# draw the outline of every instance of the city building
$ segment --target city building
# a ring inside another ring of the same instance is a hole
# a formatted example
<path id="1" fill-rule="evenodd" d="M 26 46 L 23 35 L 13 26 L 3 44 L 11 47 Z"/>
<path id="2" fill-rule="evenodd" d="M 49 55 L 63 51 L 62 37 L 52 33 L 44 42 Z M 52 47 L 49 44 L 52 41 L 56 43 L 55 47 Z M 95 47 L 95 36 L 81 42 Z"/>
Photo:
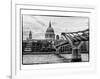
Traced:
<path id="1" fill-rule="evenodd" d="M 45 35 L 45 39 L 48 40 L 54 40 L 55 38 L 55 34 L 54 30 L 51 25 L 51 22 L 49 22 L 49 26 L 46 31 Z"/>
<path id="2" fill-rule="evenodd" d="M 32 31 L 30 31 L 29 34 L 29 39 L 32 39 Z"/>
<path id="3" fill-rule="evenodd" d="M 56 34 L 56 40 L 59 40 L 60 39 L 58 34 L 57 36 Z"/>
<path id="4" fill-rule="evenodd" d="M 59 35 L 55 35 L 54 29 L 52 27 L 51 22 L 49 22 L 49 26 L 46 31 L 45 34 L 45 39 L 36 39 L 32 38 L 32 31 L 29 31 L 29 34 L 27 40 L 23 40 L 22 45 L 23 46 L 22 49 L 24 53 L 30 52 L 28 53 L 36 52 L 34 53 L 39 52 L 46 52 L 47 53 L 52 52 L 50 53 L 56 52 L 57 47 L 56 49 L 54 46 L 63 42 L 67 43 L 66 42 L 66 40 L 62 39 L 61 39 Z M 72 53 L 72 48 L 70 44 L 66 44 L 62 46 L 59 48 L 59 53 Z M 84 42 L 80 48 L 80 52 L 82 53 L 89 52 L 89 47 L 88 49 L 89 42 Z"/>

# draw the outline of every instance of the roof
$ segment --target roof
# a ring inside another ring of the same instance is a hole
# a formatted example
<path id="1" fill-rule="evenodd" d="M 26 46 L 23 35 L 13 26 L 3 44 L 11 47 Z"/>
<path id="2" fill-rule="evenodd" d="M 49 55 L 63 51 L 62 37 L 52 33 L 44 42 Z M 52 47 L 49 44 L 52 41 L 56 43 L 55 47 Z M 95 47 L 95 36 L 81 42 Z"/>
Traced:
<path id="1" fill-rule="evenodd" d="M 50 32 L 54 33 L 54 30 L 51 26 L 51 22 L 49 22 L 49 26 L 46 31 L 47 32 L 45 33 Z"/>

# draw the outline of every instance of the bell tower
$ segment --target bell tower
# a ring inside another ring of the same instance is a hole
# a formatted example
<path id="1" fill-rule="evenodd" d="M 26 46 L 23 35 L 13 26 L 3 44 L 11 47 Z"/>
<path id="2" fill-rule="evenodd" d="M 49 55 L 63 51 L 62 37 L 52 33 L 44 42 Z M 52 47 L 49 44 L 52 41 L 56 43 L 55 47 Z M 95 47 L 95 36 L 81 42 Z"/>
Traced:
<path id="1" fill-rule="evenodd" d="M 32 37 L 32 31 L 30 31 L 29 34 L 29 38 L 31 41 Z"/>

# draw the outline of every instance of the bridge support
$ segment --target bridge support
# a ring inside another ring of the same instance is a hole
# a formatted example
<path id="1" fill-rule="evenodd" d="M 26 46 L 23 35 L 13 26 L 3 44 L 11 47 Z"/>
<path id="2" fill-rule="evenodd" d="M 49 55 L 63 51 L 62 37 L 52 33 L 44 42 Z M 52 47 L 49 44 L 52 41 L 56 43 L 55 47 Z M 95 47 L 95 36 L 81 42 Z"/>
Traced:
<path id="1" fill-rule="evenodd" d="M 75 62 L 80 62 L 81 60 L 81 55 L 79 49 L 80 48 L 76 48 L 72 49 L 72 60 L 70 61 Z"/>
<path id="2" fill-rule="evenodd" d="M 79 43 L 75 45 L 73 43 L 72 50 L 72 62 L 81 62 L 83 60 L 81 58 L 80 47 L 83 43 L 83 42 L 84 41 L 80 42 Z"/>

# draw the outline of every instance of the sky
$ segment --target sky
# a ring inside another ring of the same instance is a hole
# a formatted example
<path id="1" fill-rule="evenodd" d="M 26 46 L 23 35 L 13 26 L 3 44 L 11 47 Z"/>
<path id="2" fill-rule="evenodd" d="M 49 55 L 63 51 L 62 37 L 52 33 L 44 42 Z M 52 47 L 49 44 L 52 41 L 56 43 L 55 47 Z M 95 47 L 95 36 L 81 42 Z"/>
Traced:
<path id="1" fill-rule="evenodd" d="M 49 26 L 49 22 L 51 21 L 52 28 L 54 29 L 55 35 L 57 35 L 61 36 L 62 31 L 63 32 L 67 32 L 65 33 L 70 32 L 74 32 L 84 30 L 88 28 L 88 18 L 86 17 L 81 17 L 69 16 L 71 17 L 67 16 L 61 17 L 62 16 L 57 17 L 59 16 L 43 16 L 37 15 L 39 16 L 35 15 L 23 15 L 23 38 L 24 40 L 28 38 L 29 32 L 30 31 L 32 31 L 32 39 L 45 39 L 45 34 L 46 30 Z"/>

